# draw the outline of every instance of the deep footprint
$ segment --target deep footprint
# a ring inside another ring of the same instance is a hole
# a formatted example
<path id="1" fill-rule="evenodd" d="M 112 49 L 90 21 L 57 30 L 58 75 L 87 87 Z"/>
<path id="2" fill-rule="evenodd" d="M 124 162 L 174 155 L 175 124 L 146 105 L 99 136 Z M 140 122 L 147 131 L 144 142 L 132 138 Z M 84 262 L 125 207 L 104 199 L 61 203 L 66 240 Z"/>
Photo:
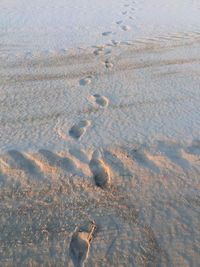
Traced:
<path id="1" fill-rule="evenodd" d="M 107 107 L 109 103 L 109 100 L 104 96 L 98 95 L 100 94 L 96 94 L 92 96 L 94 97 L 96 103 L 101 106 L 103 107 Z"/>
<path id="2" fill-rule="evenodd" d="M 90 248 L 90 244 L 92 240 L 96 227 L 95 223 L 90 221 L 89 226 L 82 228 L 77 229 L 73 234 L 71 240 L 69 248 L 69 253 L 73 263 L 75 267 L 83 267 L 84 265 L 84 263 L 88 256 Z"/>
<path id="3" fill-rule="evenodd" d="M 73 125 L 69 131 L 69 135 L 75 139 L 79 139 L 86 131 L 87 129 L 91 124 L 91 122 L 86 120 L 82 120 L 84 121 L 81 121 L 77 124 Z"/>
<path id="4" fill-rule="evenodd" d="M 95 151 L 92 156 L 92 158 L 89 164 L 90 169 L 93 174 L 93 179 L 94 177 L 95 184 L 103 189 L 110 187 L 111 183 L 110 171 L 109 167 L 105 164 L 100 153 L 97 151 Z"/>

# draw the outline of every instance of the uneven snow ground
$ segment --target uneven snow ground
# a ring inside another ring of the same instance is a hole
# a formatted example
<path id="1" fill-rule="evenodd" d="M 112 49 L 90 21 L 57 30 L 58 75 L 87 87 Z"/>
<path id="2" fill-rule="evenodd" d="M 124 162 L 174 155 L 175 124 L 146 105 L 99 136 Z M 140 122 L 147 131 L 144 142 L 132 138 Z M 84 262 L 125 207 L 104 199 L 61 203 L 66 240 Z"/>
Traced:
<path id="1" fill-rule="evenodd" d="M 1 37 L 0 52 L 0 252 L 0 266 L 84 266 L 179 266 L 199 266 L 200 234 L 199 228 L 200 214 L 200 52 L 199 18 L 200 10 L 198 1 L 160 1 L 156 0 L 120 1 L 54 1 L 26 1 L 20 0 L 8 1 L 3 0 L 0 4 L 0 33 Z"/>
<path id="2" fill-rule="evenodd" d="M 200 81 L 199 72 L 200 66 L 199 45 L 195 43 L 191 45 L 163 48 L 155 47 L 155 52 L 143 49 L 139 51 L 132 46 L 118 47 L 110 47 L 111 54 L 106 54 L 106 48 L 104 48 L 101 55 L 97 56 L 93 54 L 94 49 L 89 52 L 84 52 L 80 54 L 59 56 L 43 57 L 2 64 L 1 70 L 2 80 L 4 84 L 1 91 L 1 110 L 0 114 L 1 126 L 1 138 L 0 149 L 5 151 L 10 149 L 25 150 L 37 150 L 43 147 L 53 150 L 67 149 L 76 145 L 80 146 L 84 149 L 91 149 L 113 145 L 127 145 L 135 143 L 148 144 L 163 138 L 172 139 L 176 141 L 189 142 L 199 138 L 200 128 L 200 100 L 199 87 Z M 111 69 L 106 67 L 108 60 L 113 65 Z M 77 134 L 80 138 L 73 139 Z M 86 121 L 84 125 L 81 121 Z"/>

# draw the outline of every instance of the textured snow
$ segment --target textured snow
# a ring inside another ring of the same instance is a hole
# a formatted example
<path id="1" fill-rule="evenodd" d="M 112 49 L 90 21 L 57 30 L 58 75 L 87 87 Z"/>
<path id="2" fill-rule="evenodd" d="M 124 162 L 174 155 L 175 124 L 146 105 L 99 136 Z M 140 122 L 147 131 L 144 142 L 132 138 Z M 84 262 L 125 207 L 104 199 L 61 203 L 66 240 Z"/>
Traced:
<path id="1" fill-rule="evenodd" d="M 200 16 L 199 1 L 191 0 L 119 0 L 65 0 L 0 0 L 0 204 L 0 238 L 1 242 L 0 259 L 0 266 L 82 266 L 81 261 L 87 266 L 199 266 L 200 233 L 199 229 L 200 213 L 200 40 Z"/>

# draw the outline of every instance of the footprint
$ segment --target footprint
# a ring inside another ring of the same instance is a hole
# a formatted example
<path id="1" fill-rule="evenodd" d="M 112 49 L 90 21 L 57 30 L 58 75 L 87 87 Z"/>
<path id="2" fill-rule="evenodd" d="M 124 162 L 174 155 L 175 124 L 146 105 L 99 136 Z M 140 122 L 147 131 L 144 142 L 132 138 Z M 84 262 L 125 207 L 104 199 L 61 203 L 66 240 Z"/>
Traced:
<path id="1" fill-rule="evenodd" d="M 116 24 L 120 25 L 123 21 L 124 20 L 119 20 L 121 21 L 117 21 Z"/>
<path id="2" fill-rule="evenodd" d="M 108 32 L 103 32 L 102 35 L 104 36 L 108 36 L 112 34 L 112 32 L 110 31 L 106 31 Z"/>
<path id="3" fill-rule="evenodd" d="M 110 62 L 105 62 L 105 66 L 108 70 L 109 69 L 113 68 L 113 64 Z"/>
<path id="4" fill-rule="evenodd" d="M 81 121 L 77 124 L 73 125 L 71 129 L 69 130 L 69 134 L 72 138 L 77 139 L 78 139 L 85 133 L 87 129 L 91 124 L 91 122 L 87 120 L 82 120 L 84 121 Z"/>
<path id="5" fill-rule="evenodd" d="M 125 31 L 127 31 L 131 30 L 131 27 L 127 25 L 123 25 L 122 27 L 121 25 L 121 29 Z"/>
<path id="6" fill-rule="evenodd" d="M 74 267 L 83 267 L 84 265 L 84 263 L 88 256 L 90 248 L 90 246 L 94 233 L 96 229 L 96 226 L 94 222 L 90 222 L 88 226 L 89 227 L 87 227 L 76 229 L 72 236 L 69 248 L 69 253 L 71 258 L 74 265 Z"/>
<path id="7" fill-rule="evenodd" d="M 122 15 L 126 15 L 127 13 L 127 11 L 123 11 L 122 14 Z"/>
<path id="8" fill-rule="evenodd" d="M 110 187 L 111 183 L 110 171 L 109 167 L 105 164 L 100 153 L 97 151 L 95 151 L 92 156 L 92 158 L 89 164 L 89 166 L 93 175 L 95 182 L 95 184 L 103 189 L 109 187 Z"/>
<path id="9" fill-rule="evenodd" d="M 86 77 L 80 80 L 79 83 L 79 84 L 83 86 L 91 84 L 91 78 L 93 77 L 89 76 L 87 77 Z"/>
<path id="10" fill-rule="evenodd" d="M 95 104 L 97 104 L 103 107 L 107 107 L 109 103 L 109 100 L 104 96 L 99 95 L 101 94 L 96 94 L 91 97 L 94 99 L 91 99 L 97 103 Z"/>
<path id="11" fill-rule="evenodd" d="M 111 63 L 107 58 L 104 63 L 103 61 L 103 63 L 107 69 L 109 69 L 113 68 L 113 63 Z"/>
<path id="12" fill-rule="evenodd" d="M 112 40 L 111 39 L 112 44 L 116 46 L 120 45 L 120 41 Z"/>
<path id="13" fill-rule="evenodd" d="M 93 53 L 95 54 L 93 55 L 97 55 L 102 54 L 105 48 L 104 46 L 100 46 L 96 47 L 96 48 Z"/>
<path id="14" fill-rule="evenodd" d="M 93 52 L 95 56 L 99 55 L 103 53 L 103 50 L 101 50 L 97 49 Z"/>

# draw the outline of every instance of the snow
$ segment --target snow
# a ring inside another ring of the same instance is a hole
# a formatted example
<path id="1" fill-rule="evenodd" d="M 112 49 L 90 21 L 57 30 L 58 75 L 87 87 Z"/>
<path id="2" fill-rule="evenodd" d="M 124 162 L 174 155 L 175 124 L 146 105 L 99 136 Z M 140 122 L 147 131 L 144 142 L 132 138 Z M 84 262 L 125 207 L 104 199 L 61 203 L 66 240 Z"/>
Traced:
<path id="1" fill-rule="evenodd" d="M 200 241 L 199 223 L 200 169 L 200 30 L 200 16 L 199 1 L 193 0 L 119 0 L 70 0 L 0 0 L 0 197 L 1 201 L 0 234 L 1 244 L 3 248 L 0 252 L 0 265 L 12 266 L 16 263 L 20 266 L 71 266 L 76 260 L 73 250 L 82 255 L 87 266 L 198 266 Z M 98 228 L 94 236 L 91 230 L 91 225 Z M 84 230 L 81 234 L 78 229 Z"/>

